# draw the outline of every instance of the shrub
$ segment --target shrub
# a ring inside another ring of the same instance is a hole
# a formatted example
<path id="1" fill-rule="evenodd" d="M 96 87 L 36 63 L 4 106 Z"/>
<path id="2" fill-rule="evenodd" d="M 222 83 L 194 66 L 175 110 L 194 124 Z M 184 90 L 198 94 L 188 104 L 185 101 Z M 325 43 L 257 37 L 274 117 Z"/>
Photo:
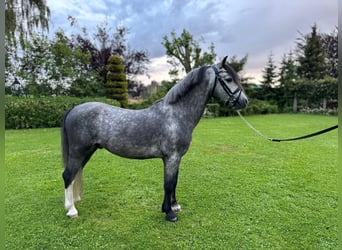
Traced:
<path id="1" fill-rule="evenodd" d="M 246 114 L 264 114 L 277 113 L 278 111 L 278 106 L 267 101 L 258 100 L 256 99 L 252 99 L 254 100 L 250 100 L 250 102 L 246 109 L 242 109 L 241 113 Z M 229 116 L 233 116 L 236 115 L 236 111 L 229 105 L 225 105 L 221 102 L 217 103 L 215 103 L 207 104 L 207 106 L 203 116 L 206 117 Z"/>
<path id="2" fill-rule="evenodd" d="M 329 115 L 338 115 L 338 109 L 336 108 L 329 109 L 319 108 L 311 108 L 307 107 L 305 108 L 304 108 L 299 111 L 301 113 L 308 114 L 312 114 Z"/>
<path id="3" fill-rule="evenodd" d="M 209 105 L 208 103 L 204 112 L 203 117 L 210 118 L 214 117 L 218 117 L 219 116 L 219 112 L 220 106 L 218 103 L 209 103 Z"/>
<path id="4" fill-rule="evenodd" d="M 124 72 L 124 67 L 121 58 L 117 56 L 111 56 L 110 58 L 109 56 L 107 68 L 108 70 L 106 78 L 107 78 L 106 85 L 106 94 L 108 98 L 115 99 L 119 101 L 121 106 L 122 107 L 126 108 L 128 105 L 127 94 L 128 96 L 128 90 L 126 78 L 126 74 Z"/>
<path id="5" fill-rule="evenodd" d="M 62 120 L 63 115 L 66 111 L 79 104 L 90 101 L 98 101 L 107 103 L 116 106 L 121 106 L 116 100 L 114 100 L 103 98 L 87 98 L 65 97 L 20 97 L 6 96 L 5 103 L 5 128 L 8 129 L 39 128 L 59 127 Z"/>
<path id="6" fill-rule="evenodd" d="M 246 111 L 247 114 L 264 114 L 277 113 L 278 111 L 278 106 L 267 101 L 260 100 L 254 99 L 256 100 L 251 100 L 245 111 Z"/>

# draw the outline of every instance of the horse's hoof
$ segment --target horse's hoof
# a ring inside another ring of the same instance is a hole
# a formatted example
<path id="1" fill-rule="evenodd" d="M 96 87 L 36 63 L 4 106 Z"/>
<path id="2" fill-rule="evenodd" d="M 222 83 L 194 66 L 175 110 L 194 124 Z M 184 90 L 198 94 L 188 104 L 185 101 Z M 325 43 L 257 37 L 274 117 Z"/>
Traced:
<path id="1" fill-rule="evenodd" d="M 170 213 L 166 215 L 166 219 L 171 222 L 176 222 L 178 220 L 177 216 L 174 216 L 176 215 L 172 212 L 173 213 Z"/>
<path id="2" fill-rule="evenodd" d="M 66 217 L 73 218 L 77 218 L 78 216 L 78 211 L 74 208 L 76 207 L 71 207 L 73 208 L 69 209 L 66 215 L 68 216 Z"/>
<path id="3" fill-rule="evenodd" d="M 73 214 L 75 215 L 67 215 L 69 218 L 74 219 L 72 218 L 77 218 L 78 216 L 78 214 Z"/>

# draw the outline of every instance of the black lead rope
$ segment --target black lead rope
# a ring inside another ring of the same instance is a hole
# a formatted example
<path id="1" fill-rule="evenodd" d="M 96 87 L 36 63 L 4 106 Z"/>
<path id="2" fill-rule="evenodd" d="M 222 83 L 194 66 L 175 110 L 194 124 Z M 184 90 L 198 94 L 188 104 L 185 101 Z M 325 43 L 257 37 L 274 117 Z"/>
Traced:
<path id="1" fill-rule="evenodd" d="M 310 134 L 298 137 L 293 138 L 281 139 L 277 139 L 271 138 L 265 135 L 256 129 L 243 117 L 239 111 L 237 111 L 237 112 L 242 120 L 254 131 L 259 135 L 267 140 L 274 142 L 291 141 L 306 139 L 312 137 L 329 132 L 330 131 L 338 128 L 338 125 L 333 126 L 326 129 L 321 130 Z"/>

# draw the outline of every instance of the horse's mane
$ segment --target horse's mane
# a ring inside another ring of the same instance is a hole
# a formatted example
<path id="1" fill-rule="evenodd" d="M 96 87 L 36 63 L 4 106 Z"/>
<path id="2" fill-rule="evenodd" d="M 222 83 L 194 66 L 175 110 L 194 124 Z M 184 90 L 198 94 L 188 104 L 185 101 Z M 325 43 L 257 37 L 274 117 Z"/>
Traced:
<path id="1" fill-rule="evenodd" d="M 208 66 L 203 66 L 201 67 L 193 70 L 185 76 L 185 78 L 180 81 L 175 85 L 171 88 L 164 98 L 165 103 L 172 104 L 176 103 L 179 100 L 185 95 L 196 85 L 202 80 L 203 80 L 204 74 Z"/>

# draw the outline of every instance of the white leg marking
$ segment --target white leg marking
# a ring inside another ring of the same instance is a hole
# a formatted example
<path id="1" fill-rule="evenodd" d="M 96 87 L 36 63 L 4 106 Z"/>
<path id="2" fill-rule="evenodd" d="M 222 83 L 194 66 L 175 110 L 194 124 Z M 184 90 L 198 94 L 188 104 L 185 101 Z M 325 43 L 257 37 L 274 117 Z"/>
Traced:
<path id="1" fill-rule="evenodd" d="M 78 216 L 78 212 L 75 207 L 74 205 L 73 190 L 73 186 L 74 182 L 72 182 L 66 190 L 65 188 L 65 208 L 67 211 L 67 216 L 73 218 Z"/>
<path id="2" fill-rule="evenodd" d="M 181 206 L 178 204 L 173 204 L 171 207 L 172 211 L 175 212 L 181 212 L 182 210 L 181 211 Z"/>

